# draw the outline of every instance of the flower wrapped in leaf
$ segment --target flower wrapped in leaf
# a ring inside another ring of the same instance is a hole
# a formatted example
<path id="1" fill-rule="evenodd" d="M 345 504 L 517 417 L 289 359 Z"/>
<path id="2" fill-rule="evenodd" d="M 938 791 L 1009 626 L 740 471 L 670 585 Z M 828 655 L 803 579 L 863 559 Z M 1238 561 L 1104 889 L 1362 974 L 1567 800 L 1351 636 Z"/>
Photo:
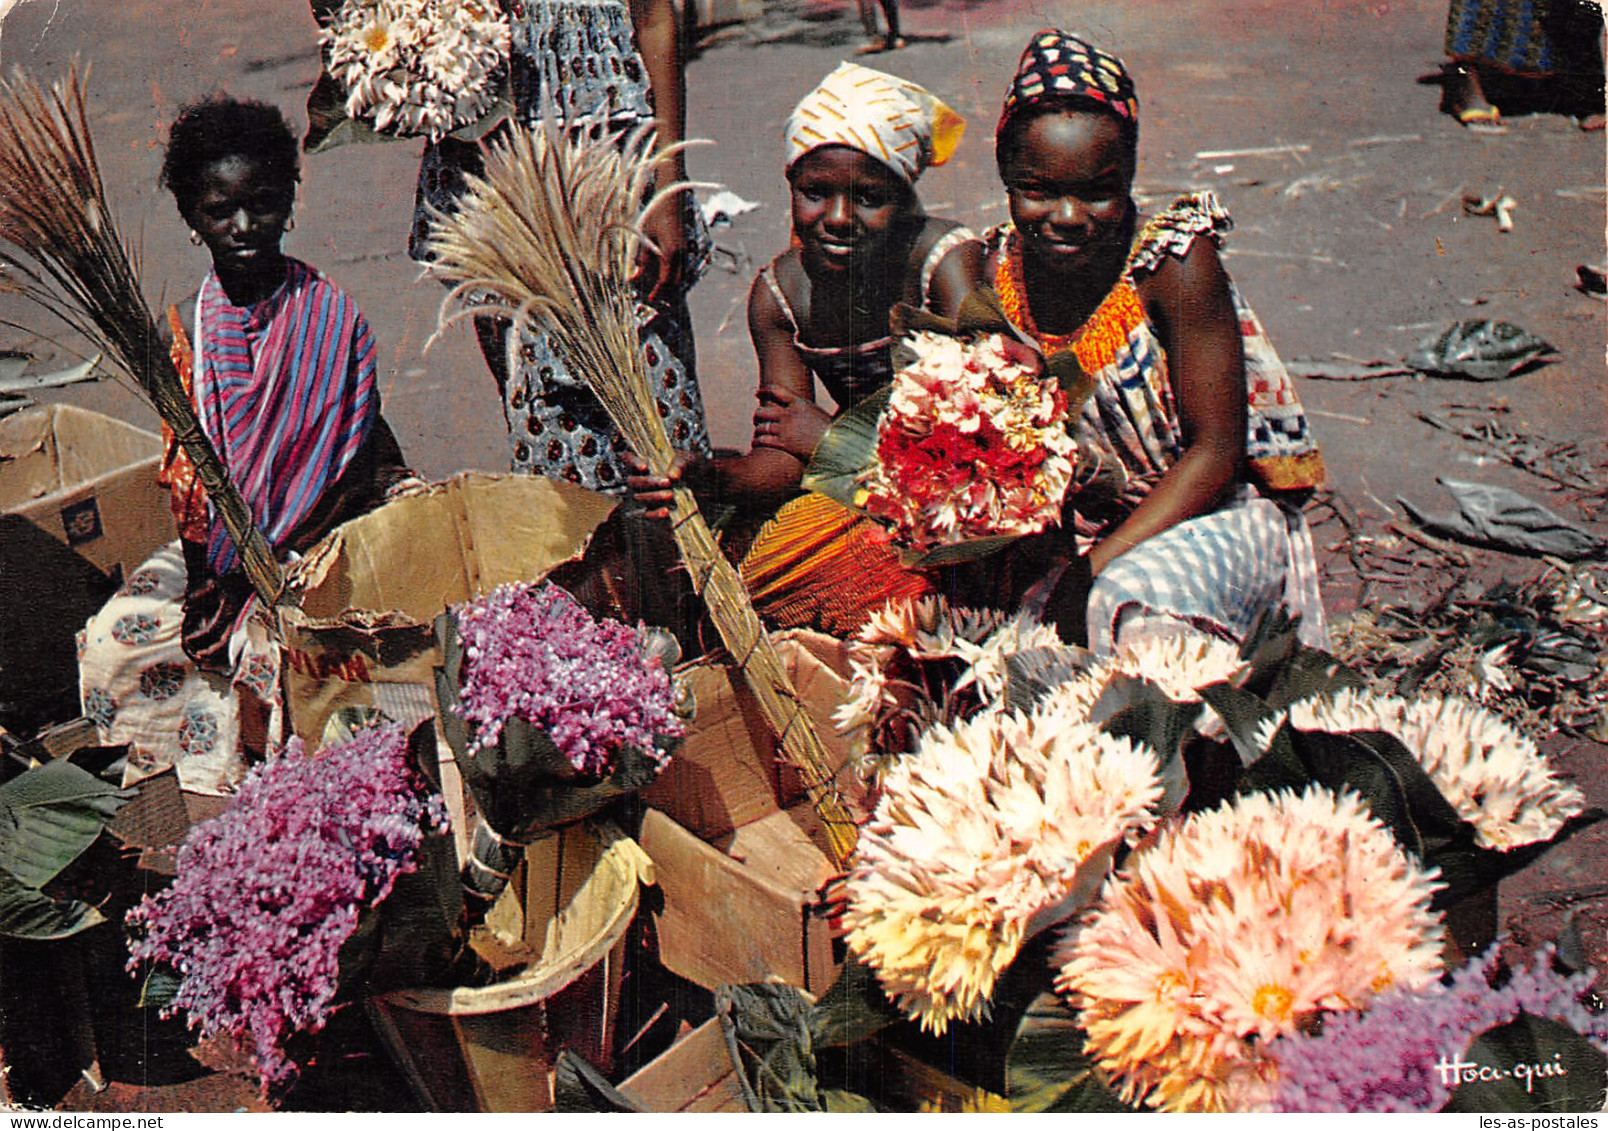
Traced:
<path id="1" fill-rule="evenodd" d="M 1541 948 L 1528 969 L 1501 969 L 1499 945 L 1493 945 L 1482 958 L 1470 962 L 1448 980 L 1417 991 L 1397 990 L 1382 995 L 1362 1014 L 1342 1014 L 1327 1020 L 1319 1033 L 1295 1033 L 1275 1041 L 1268 1050 L 1278 1067 L 1278 1082 L 1270 1107 L 1284 1112 L 1430 1112 L 1444 1109 L 1463 1073 L 1449 1070 L 1448 1054 L 1474 1064 L 1491 1062 L 1465 1049 L 1480 1035 L 1526 1016 L 1559 1023 L 1580 1039 L 1575 1048 L 1591 1060 L 1590 1040 L 1599 1066 L 1608 1047 L 1608 1015 L 1588 1010 L 1583 1001 L 1592 993 L 1593 973 L 1563 974 L 1554 969 L 1552 947 Z M 1546 1098 L 1527 1085 L 1524 1090 L 1542 1112 Z M 1552 1058 L 1543 1054 L 1530 1060 L 1545 1066 Z"/>
<path id="2" fill-rule="evenodd" d="M 1295 731 L 1331 733 L 1382 732 L 1396 738 L 1418 762 L 1459 816 L 1473 827 L 1475 843 L 1483 848 L 1505 851 L 1550 840 L 1586 809 L 1583 795 L 1570 783 L 1560 780 L 1534 743 L 1494 712 L 1469 700 L 1425 695 L 1413 701 L 1345 687 L 1327 695 L 1311 697 L 1292 704 L 1287 714 L 1265 719 L 1258 734 L 1265 750 L 1285 720 Z"/>
<path id="3" fill-rule="evenodd" d="M 817 447 L 802 485 L 884 523 L 913 566 L 927 566 L 975 560 L 1020 538 L 1060 525 L 1063 505 L 1073 485 L 1077 446 L 1070 431 L 1090 388 L 1086 375 L 1037 362 L 1035 348 L 1010 326 L 991 290 L 980 288 L 967 298 L 955 320 L 947 320 L 900 305 L 894 312 L 897 369 L 892 382 L 840 416 Z"/>
<path id="4" fill-rule="evenodd" d="M 1088 1037 L 1086 1054 L 1116 1082 L 1124 1099 L 1174 1111 L 1246 1110 L 1265 1103 L 1275 1070 L 1265 1051 L 1269 1040 L 1294 1032 L 1326 1011 L 1361 1009 L 1386 989 L 1423 989 L 1440 973 L 1442 927 L 1430 904 L 1436 877 L 1416 864 L 1357 797 L 1313 786 L 1303 793 L 1249 794 L 1162 830 L 1156 841 L 1135 853 L 1109 881 L 1089 919 L 1069 934 L 1057 956 L 1057 988 L 1068 996 Z"/>
<path id="5" fill-rule="evenodd" d="M 845 940 L 903 1012 L 931 1031 L 942 1034 L 951 1022 L 984 1018 L 996 980 L 1035 930 L 1067 916 L 1093 895 L 1120 843 L 1151 825 L 1162 790 L 1153 752 L 1047 708 L 1024 715 L 990 711 L 953 727 L 935 726 L 922 735 L 918 750 L 886 772 L 876 813 L 862 831 L 853 871 L 843 885 Z"/>
<path id="6" fill-rule="evenodd" d="M 657 776 L 684 727 L 669 669 L 677 658 L 673 637 L 592 617 L 573 597 L 552 583 L 510 583 L 454 608 L 436 621 L 445 663 L 436 673 L 442 725 L 478 811 L 463 882 L 486 905 L 500 892 L 529 842 L 552 830 L 590 815 L 617 798 L 642 789 Z"/>
<path id="7" fill-rule="evenodd" d="M 951 724 L 971 714 L 977 707 L 997 702 L 1005 691 L 1008 658 L 1027 650 L 1061 647 L 1055 630 L 1026 613 L 1009 615 L 997 610 L 953 606 L 942 596 L 896 599 L 871 615 L 850 646 L 851 683 L 847 695 L 833 716 L 839 732 L 851 738 L 854 753 L 875 768 L 887 757 L 905 753 L 921 729 L 938 723 Z"/>
<path id="8" fill-rule="evenodd" d="M 287 1088 L 300 1071 L 285 1045 L 294 1035 L 321 1031 L 338 1002 L 346 949 L 359 933 L 360 918 L 389 898 L 400 878 L 416 870 L 428 836 L 448 831 L 447 807 L 439 794 L 426 791 L 427 759 L 411 754 L 408 735 L 395 723 L 362 729 L 349 738 L 308 756 L 299 738 L 246 776 L 226 811 L 192 830 L 179 852 L 173 886 L 145 899 L 129 913 L 131 971 L 147 963 L 168 966 L 179 976 L 166 1011 L 186 1010 L 192 1028 L 248 1042 L 266 1095 Z"/>
<path id="9" fill-rule="evenodd" d="M 404 137 L 421 136 L 435 142 L 454 131 L 478 123 L 496 109 L 508 70 L 511 27 L 497 0 L 344 0 L 323 20 L 319 35 L 328 76 L 342 92 L 344 113 L 350 119 L 370 124 L 375 131 Z"/>

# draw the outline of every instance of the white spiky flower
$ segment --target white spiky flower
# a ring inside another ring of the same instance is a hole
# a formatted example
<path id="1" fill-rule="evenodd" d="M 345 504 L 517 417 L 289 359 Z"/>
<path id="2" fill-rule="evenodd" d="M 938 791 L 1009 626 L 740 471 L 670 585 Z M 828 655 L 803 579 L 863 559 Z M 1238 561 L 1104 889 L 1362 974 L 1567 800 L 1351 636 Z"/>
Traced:
<path id="1" fill-rule="evenodd" d="M 1476 844 L 1504 851 L 1549 839 L 1585 807 L 1583 795 L 1570 783 L 1561 781 L 1533 742 L 1493 712 L 1467 700 L 1426 695 L 1412 701 L 1350 688 L 1297 702 L 1287 711 L 1290 724 L 1297 730 L 1336 733 L 1374 729 L 1392 735 L 1415 757 L 1446 799 L 1475 830 Z M 1265 750 L 1283 717 L 1263 721 L 1257 736 Z"/>
<path id="2" fill-rule="evenodd" d="M 976 684 L 982 697 L 1003 690 L 1006 656 L 1020 648 L 1039 646 L 1041 642 L 1058 641 L 1053 632 L 1022 613 L 1012 618 L 1000 611 L 952 606 L 943 596 L 895 599 L 870 615 L 848 651 L 852 677 L 843 703 L 834 711 L 834 724 L 849 740 L 856 757 L 869 757 L 876 723 L 898 702 L 891 688 L 891 671 L 931 662 L 956 661 L 967 666 L 965 671 L 942 691 L 921 686 L 918 691 L 945 694 Z M 912 704 L 913 715 L 924 722 L 938 721 L 944 705 L 928 701 Z"/>
<path id="3" fill-rule="evenodd" d="M 1156 685 L 1174 702 L 1193 703 L 1202 701 L 1198 690 L 1213 684 L 1231 680 L 1247 667 L 1236 645 L 1198 631 L 1186 630 L 1143 636 L 1117 646 L 1108 664 L 1110 672 L 1148 680 Z"/>
<path id="4" fill-rule="evenodd" d="M 967 651 L 968 669 L 957 682 L 956 690 L 975 685 L 983 703 L 996 703 L 1004 693 L 1008 677 L 1007 661 L 1012 656 L 1029 650 L 1064 647 L 1058 632 L 1026 612 L 1019 612 L 988 636 L 981 644 Z"/>
<path id="5" fill-rule="evenodd" d="M 492 109 L 511 42 L 510 24 L 494 0 L 346 0 L 320 34 L 329 73 L 347 91 L 346 110 L 350 117 L 369 120 L 377 130 L 438 140 L 458 127 L 477 121 Z"/>
<path id="6" fill-rule="evenodd" d="M 1303 793 L 1251 794 L 1165 829 L 1109 880 L 1092 915 L 1066 937 L 1056 957 L 1058 989 L 1069 996 L 1087 1036 L 1086 1052 L 1114 1078 L 1124 1098 L 1175 1111 L 1243 1110 L 1265 1100 L 1274 1069 L 1264 1050 L 1268 1041 L 1308 1023 L 1325 1011 L 1363 1009 L 1375 995 L 1393 987 L 1420 989 L 1440 971 L 1441 923 L 1430 907 L 1436 877 L 1413 861 L 1357 797 L 1312 786 Z"/>
<path id="7" fill-rule="evenodd" d="M 989 711 L 965 723 L 928 729 L 914 754 L 901 760 L 886 774 L 874 817 L 861 832 L 854 868 L 844 884 L 846 943 L 876 973 L 885 991 L 907 1015 L 938 1034 L 952 1021 L 984 1017 L 997 977 L 1015 958 L 1035 916 L 1071 914 L 1061 903 L 1096 883 L 1109 863 L 1105 849 L 1151 825 L 1161 793 L 1156 756 L 1146 748 L 1040 709 L 1028 714 Z"/>

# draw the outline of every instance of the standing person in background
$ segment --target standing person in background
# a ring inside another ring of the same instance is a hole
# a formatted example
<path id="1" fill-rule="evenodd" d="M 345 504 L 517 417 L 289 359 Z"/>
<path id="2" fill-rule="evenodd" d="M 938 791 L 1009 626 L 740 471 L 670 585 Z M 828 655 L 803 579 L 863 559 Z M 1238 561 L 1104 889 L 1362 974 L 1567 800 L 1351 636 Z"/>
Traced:
<path id="1" fill-rule="evenodd" d="M 550 107 L 563 126 L 589 122 L 622 131 L 653 121 L 661 151 L 684 139 L 685 91 L 679 23 L 671 0 L 504 0 L 512 21 L 511 81 L 516 117 L 534 126 Z M 503 397 L 511 470 L 564 480 L 611 494 L 626 490 L 619 435 L 581 377 L 568 372 L 543 331 L 533 327 L 520 335 L 514 372 L 508 372 L 507 322 L 481 318 L 476 324 L 482 350 Z M 677 447 L 708 456 L 710 444 L 696 368 L 687 293 L 707 264 L 709 246 L 690 193 L 683 193 L 679 205 L 656 209 L 651 215 L 638 279 L 643 348 L 670 434 Z M 410 250 L 415 260 L 426 260 L 431 206 L 450 213 L 462 191 L 464 174 L 481 170 L 480 146 L 447 138 L 426 148 L 421 165 Z M 661 178 L 684 181 L 686 168 L 678 152 L 666 161 Z"/>
<path id="2" fill-rule="evenodd" d="M 1448 59 L 1443 76 L 1443 109 L 1466 127 L 1477 132 L 1502 132 L 1501 113 L 1487 98 L 1486 83 L 1500 76 L 1550 84 L 1550 102 L 1562 110 L 1577 114 L 1582 129 L 1603 129 L 1603 101 L 1602 8 L 1589 0 L 1449 0 L 1444 49 Z"/>
<path id="3" fill-rule="evenodd" d="M 875 54 L 893 50 L 906 46 L 906 42 L 901 33 L 898 0 L 858 0 L 860 17 L 867 36 L 872 42 L 859 49 L 859 54 Z M 879 35 L 875 9 L 880 4 L 887 27 L 887 35 Z"/>

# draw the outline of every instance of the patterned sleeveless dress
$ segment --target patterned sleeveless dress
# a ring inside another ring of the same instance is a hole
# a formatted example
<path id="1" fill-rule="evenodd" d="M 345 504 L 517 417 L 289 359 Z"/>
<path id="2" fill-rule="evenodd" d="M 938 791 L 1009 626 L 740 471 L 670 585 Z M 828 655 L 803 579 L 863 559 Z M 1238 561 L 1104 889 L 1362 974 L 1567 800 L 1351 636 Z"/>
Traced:
<path id="1" fill-rule="evenodd" d="M 624 0 L 511 0 L 511 82 L 515 105 L 527 124 L 535 125 L 549 105 L 563 123 L 600 119 L 615 129 L 626 129 L 653 117 L 648 77 L 635 45 L 629 9 Z M 511 470 L 574 482 L 591 489 L 618 494 L 626 492 L 626 472 L 618 454 L 626 445 L 583 380 L 568 372 L 542 329 L 524 330 L 514 349 L 515 367 L 503 390 Z M 684 292 L 652 304 L 638 304 L 643 349 L 662 415 L 674 447 L 709 455 L 711 447 L 696 369 L 691 317 Z M 449 211 L 463 190 L 463 176 L 479 170 L 478 147 L 449 139 L 426 147 L 419 176 L 409 253 L 425 262 L 429 225 L 426 204 Z M 690 194 L 683 194 L 691 253 L 686 286 L 690 287 L 707 265 L 711 246 Z M 506 331 L 498 336 L 506 349 Z"/>
<path id="2" fill-rule="evenodd" d="M 1231 282 L 1230 289 L 1241 329 L 1247 380 L 1247 481 L 1217 510 L 1173 526 L 1114 559 L 1095 581 L 1088 604 L 1089 648 L 1107 654 L 1121 638 L 1181 622 L 1229 640 L 1241 640 L 1265 611 L 1282 604 L 1301 617 L 1300 638 L 1319 647 L 1328 641 L 1311 538 L 1299 504 L 1306 491 L 1324 482 L 1323 461 L 1290 378 L 1254 314 Z M 1075 535 L 1082 551 L 1129 516 L 1183 453 L 1182 429 L 1165 355 L 1136 287 L 1168 257 L 1183 257 L 1197 238 L 1219 241 L 1233 223 L 1210 192 L 1187 195 L 1141 227 L 1121 277 L 1084 325 L 1069 335 L 1046 335 L 1035 328 L 1022 286 L 1018 238 L 1010 224 L 990 231 L 984 242 L 1001 253 L 994 281 L 1007 313 L 1049 353 L 1069 347 L 1096 383 L 1076 426 L 1081 460 L 1097 459 L 1115 473 L 1115 484 L 1100 497 L 1078 498 Z"/>

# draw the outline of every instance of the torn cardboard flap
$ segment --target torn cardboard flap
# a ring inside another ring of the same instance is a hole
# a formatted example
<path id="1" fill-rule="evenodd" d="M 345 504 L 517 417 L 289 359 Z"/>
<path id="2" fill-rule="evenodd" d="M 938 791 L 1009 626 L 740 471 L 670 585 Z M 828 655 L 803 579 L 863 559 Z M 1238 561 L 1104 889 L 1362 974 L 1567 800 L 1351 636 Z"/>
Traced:
<path id="1" fill-rule="evenodd" d="M 565 483 L 523 476 L 465 472 L 417 495 L 403 496 L 336 529 L 291 569 L 290 585 L 300 604 L 279 609 L 286 701 L 294 733 L 316 743 L 330 714 L 342 706 L 374 706 L 409 727 L 436 714 L 433 668 L 441 661 L 431 624 L 449 606 L 508 582 L 540 580 L 560 564 L 581 557 L 597 528 L 617 505 L 614 499 Z"/>

